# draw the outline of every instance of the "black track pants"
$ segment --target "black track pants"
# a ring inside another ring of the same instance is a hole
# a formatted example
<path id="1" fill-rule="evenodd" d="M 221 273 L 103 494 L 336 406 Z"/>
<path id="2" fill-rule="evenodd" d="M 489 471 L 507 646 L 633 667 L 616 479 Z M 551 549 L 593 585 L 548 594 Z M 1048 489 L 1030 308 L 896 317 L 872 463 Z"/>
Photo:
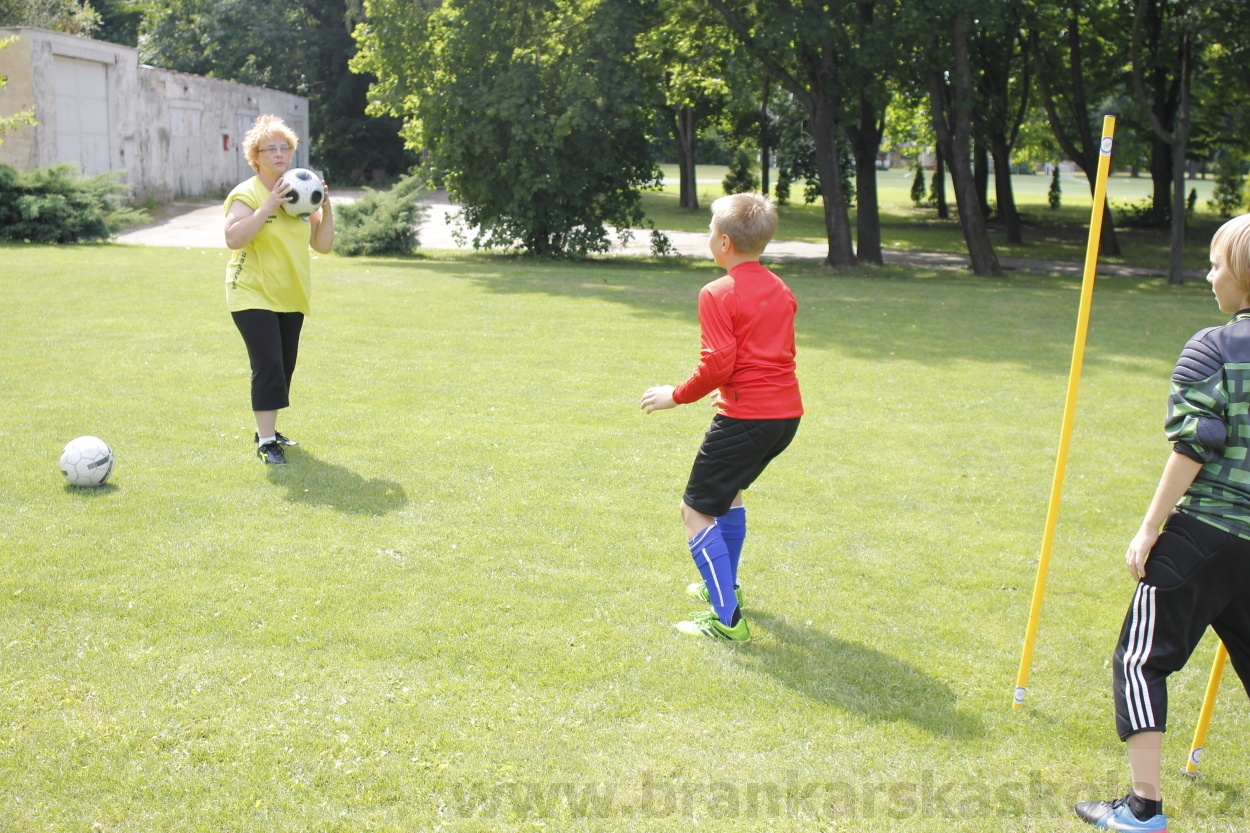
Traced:
<path id="1" fill-rule="evenodd" d="M 1167 695 L 1166 678 L 1184 665 L 1210 625 L 1228 648 L 1234 669 L 1250 693 L 1250 542 L 1179 511 L 1172 513 L 1145 564 L 1145 577 L 1139 582 L 1125 619 L 1113 660 L 1114 693 L 1117 730 L 1122 741 L 1141 731 L 1166 731 Z"/>

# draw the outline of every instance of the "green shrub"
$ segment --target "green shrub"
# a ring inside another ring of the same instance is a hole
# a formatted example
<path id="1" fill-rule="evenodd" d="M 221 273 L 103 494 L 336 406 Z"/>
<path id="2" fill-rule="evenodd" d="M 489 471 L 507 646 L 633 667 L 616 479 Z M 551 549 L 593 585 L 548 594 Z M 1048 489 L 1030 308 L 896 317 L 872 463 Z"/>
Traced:
<path id="1" fill-rule="evenodd" d="M 729 195 L 755 191 L 760 187 L 760 179 L 754 174 L 755 163 L 750 153 L 745 148 L 739 148 L 734 154 L 726 176 L 722 183 L 725 194 Z"/>
<path id="2" fill-rule="evenodd" d="M 1048 191 L 1048 201 L 1049 207 L 1053 210 L 1058 210 L 1061 206 L 1060 166 L 1056 164 L 1053 169 L 1052 179 Z"/>
<path id="3" fill-rule="evenodd" d="M 122 198 L 130 188 L 117 182 L 120 172 L 111 172 L 89 177 L 81 177 L 73 165 L 64 164 L 34 170 L 24 174 L 9 166 L 0 165 L 0 239 L 45 243 L 67 243 L 106 239 L 121 229 L 148 221 L 148 212 L 122 205 Z"/>
<path id="4" fill-rule="evenodd" d="M 775 188 L 775 201 L 778 206 L 788 205 L 790 201 L 791 187 L 791 176 L 787 169 L 783 168 L 779 170 L 777 182 Z"/>
<path id="5" fill-rule="evenodd" d="M 1153 198 L 1146 197 L 1137 201 L 1128 201 L 1109 204 L 1115 213 L 1116 225 L 1131 228 L 1154 228 L 1165 227 L 1170 221 L 1171 205 L 1170 200 L 1162 205 L 1162 221 L 1156 220 Z"/>
<path id="6" fill-rule="evenodd" d="M 1243 161 L 1239 154 L 1229 150 L 1223 150 L 1220 156 L 1215 188 L 1212 197 L 1207 204 L 1222 217 L 1231 217 L 1239 213 L 1245 202 L 1245 179 L 1242 169 Z"/>
<path id="7" fill-rule="evenodd" d="M 365 189 L 365 196 L 353 203 L 335 207 L 335 251 L 343 256 L 411 254 L 420 244 L 416 228 L 429 210 L 419 202 L 422 192 L 421 182 L 415 175 L 402 178 L 390 191 L 382 192 Z"/>
<path id="8" fill-rule="evenodd" d="M 919 208 L 925 203 L 926 191 L 926 186 L 923 167 L 918 159 L 915 166 L 915 170 L 910 190 L 910 198 L 915 207 Z"/>

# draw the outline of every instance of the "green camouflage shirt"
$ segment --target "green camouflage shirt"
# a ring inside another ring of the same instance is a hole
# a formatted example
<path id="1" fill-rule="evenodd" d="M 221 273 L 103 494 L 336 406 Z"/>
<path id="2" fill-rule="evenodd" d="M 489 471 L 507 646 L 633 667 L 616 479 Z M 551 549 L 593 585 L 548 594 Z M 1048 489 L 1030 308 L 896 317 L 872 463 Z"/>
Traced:
<path id="1" fill-rule="evenodd" d="M 1231 534 L 1250 539 L 1250 406 L 1250 310 L 1242 310 L 1226 325 L 1201 330 L 1186 345 L 1172 375 L 1165 430 L 1176 451 L 1204 464 L 1179 504 L 1177 508 Z"/>

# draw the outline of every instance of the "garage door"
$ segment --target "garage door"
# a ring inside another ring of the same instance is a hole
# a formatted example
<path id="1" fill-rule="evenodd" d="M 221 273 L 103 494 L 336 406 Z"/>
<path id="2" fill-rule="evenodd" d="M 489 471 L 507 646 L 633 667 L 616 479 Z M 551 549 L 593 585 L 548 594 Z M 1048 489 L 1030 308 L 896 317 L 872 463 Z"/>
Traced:
<path id="1" fill-rule="evenodd" d="M 111 170 L 109 149 L 110 131 L 106 64 L 97 62 L 54 55 L 54 78 L 55 82 L 57 157 L 58 162 L 76 164 L 88 176 Z"/>
<path id="2" fill-rule="evenodd" d="M 188 106 L 175 106 L 172 102 L 170 108 L 171 130 L 171 152 L 175 178 L 175 197 L 200 197 L 204 195 L 202 159 L 201 112 Z"/>

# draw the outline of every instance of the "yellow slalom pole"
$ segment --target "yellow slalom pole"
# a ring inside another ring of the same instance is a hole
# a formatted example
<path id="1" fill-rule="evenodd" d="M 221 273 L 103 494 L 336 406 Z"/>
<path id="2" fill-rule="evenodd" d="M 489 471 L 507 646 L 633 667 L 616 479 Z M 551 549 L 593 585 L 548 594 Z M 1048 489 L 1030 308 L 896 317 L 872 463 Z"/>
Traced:
<path id="1" fill-rule="evenodd" d="M 1204 751 L 1205 741 L 1223 673 L 1228 657 L 1227 649 L 1221 640 L 1218 645 L 1215 660 L 1209 679 L 1204 699 L 1190 752 L 1183 773 L 1194 777 L 1199 774 L 1199 764 Z"/>
<path id="2" fill-rule="evenodd" d="M 1100 151 L 1074 346 L 1058 450 L 1041 550 L 1021 662 L 1014 694 L 1013 708 L 1021 708 L 1024 702 L 1059 510 L 1082 367 L 1098 255 L 1115 124 L 1115 116 L 1105 116 Z"/>

